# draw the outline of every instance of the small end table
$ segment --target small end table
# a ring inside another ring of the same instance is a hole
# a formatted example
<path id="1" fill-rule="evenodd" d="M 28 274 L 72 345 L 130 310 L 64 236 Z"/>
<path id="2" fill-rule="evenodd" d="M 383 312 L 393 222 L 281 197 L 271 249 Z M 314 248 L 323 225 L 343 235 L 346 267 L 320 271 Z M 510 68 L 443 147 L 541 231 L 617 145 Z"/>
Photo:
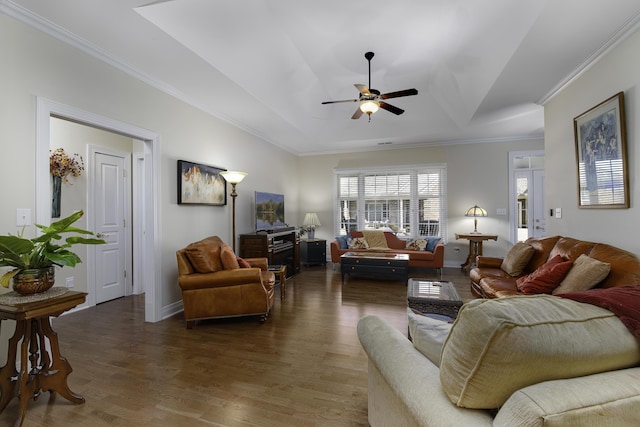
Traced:
<path id="1" fill-rule="evenodd" d="M 286 296 L 286 271 L 287 265 L 269 265 L 268 270 L 273 272 L 277 279 L 280 286 L 280 294 L 281 300 L 284 300 Z"/>
<path id="2" fill-rule="evenodd" d="M 476 233 L 460 234 L 456 233 L 455 235 L 456 239 L 465 239 L 469 240 L 469 252 L 466 260 L 461 266 L 462 271 L 470 269 L 475 262 L 476 257 L 483 255 L 483 241 L 490 240 L 497 241 L 498 237 L 497 235 L 491 235 Z"/>
<path id="3" fill-rule="evenodd" d="M 19 413 L 15 426 L 22 425 L 30 397 L 36 399 L 44 391 L 50 391 L 50 402 L 55 398 L 56 392 L 76 405 L 86 402 L 82 396 L 72 392 L 67 385 L 67 377 L 72 371 L 71 365 L 60 353 L 57 335 L 52 329 L 49 318 L 58 316 L 84 302 L 87 294 L 82 292 L 60 290 L 54 287 L 48 291 L 52 297 L 48 298 L 44 295 L 34 298 L 28 297 L 9 299 L 7 294 L 0 298 L 0 320 L 14 320 L 16 324 L 15 334 L 9 339 L 7 362 L 0 370 L 0 413 L 4 410 L 13 397 L 19 397 Z M 20 361 L 20 372 L 17 371 L 16 360 L 19 355 Z M 50 351 L 45 347 L 48 339 L 50 346 Z"/>

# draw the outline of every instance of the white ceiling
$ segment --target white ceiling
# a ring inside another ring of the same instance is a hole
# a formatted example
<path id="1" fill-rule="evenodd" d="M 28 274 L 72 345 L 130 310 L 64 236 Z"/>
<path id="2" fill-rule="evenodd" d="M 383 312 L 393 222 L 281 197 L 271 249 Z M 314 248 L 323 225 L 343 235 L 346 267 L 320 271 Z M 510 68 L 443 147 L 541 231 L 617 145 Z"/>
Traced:
<path id="1" fill-rule="evenodd" d="M 167 92 L 298 155 L 382 149 L 391 147 L 536 138 L 543 137 L 543 102 L 608 49 L 638 27 L 640 8 L 639 0 L 370 0 L 366 1 L 322 0 L 171 0 L 149 3 L 142 0 L 0 0 L 1 10 L 68 41 Z M 368 85 L 366 51 L 376 52 L 372 62 L 372 87 L 386 93 L 415 87 L 420 94 L 387 101 L 407 111 L 399 117 L 381 109 L 368 119 L 351 120 L 357 103 L 322 105 L 322 101 L 358 98 L 355 83 Z"/>

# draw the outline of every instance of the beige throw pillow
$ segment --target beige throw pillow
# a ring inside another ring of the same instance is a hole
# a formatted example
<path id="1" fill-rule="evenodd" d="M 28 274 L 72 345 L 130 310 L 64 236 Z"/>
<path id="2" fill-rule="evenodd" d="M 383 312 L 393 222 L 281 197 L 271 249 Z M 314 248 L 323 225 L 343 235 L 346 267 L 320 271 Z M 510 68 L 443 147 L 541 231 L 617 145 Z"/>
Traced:
<path id="1" fill-rule="evenodd" d="M 527 386 L 550 380 L 577 377 L 635 366 L 640 362 L 640 348 L 637 341 L 616 315 L 609 311 L 599 307 L 549 295 L 518 296 L 487 300 L 473 300 L 463 305 L 443 346 L 440 369 L 440 378 L 443 391 L 456 406 L 468 408 L 499 408 L 516 391 Z"/>
<path id="2" fill-rule="evenodd" d="M 593 288 L 608 276 L 611 268 L 611 264 L 596 260 L 582 253 L 574 263 L 570 271 L 557 288 L 553 290 L 552 294 L 584 291 Z"/>
<path id="3" fill-rule="evenodd" d="M 511 248 L 502 262 L 501 269 L 511 276 L 516 277 L 522 274 L 523 270 L 531 259 L 535 252 L 535 249 L 531 246 L 522 242 L 518 242 Z"/>

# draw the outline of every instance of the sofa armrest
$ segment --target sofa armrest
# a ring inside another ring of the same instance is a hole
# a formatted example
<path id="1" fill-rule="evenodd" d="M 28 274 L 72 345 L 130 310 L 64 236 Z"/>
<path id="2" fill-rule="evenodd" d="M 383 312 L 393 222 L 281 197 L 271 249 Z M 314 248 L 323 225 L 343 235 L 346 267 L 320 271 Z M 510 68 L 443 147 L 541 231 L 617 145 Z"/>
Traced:
<path id="1" fill-rule="evenodd" d="M 444 244 L 440 243 L 438 243 L 435 247 L 433 254 L 434 254 L 434 262 L 438 264 L 440 268 L 444 266 L 444 258 L 445 248 Z"/>
<path id="2" fill-rule="evenodd" d="M 261 284 L 260 268 L 242 268 L 238 269 L 217 271 L 212 273 L 197 273 L 186 275 L 180 275 L 178 279 L 178 283 L 182 290 L 190 290 L 230 286 L 254 283 Z"/>
<path id="3" fill-rule="evenodd" d="M 332 263 L 340 263 L 340 257 L 341 255 L 340 250 L 340 246 L 339 241 L 335 240 L 330 243 L 330 247 L 331 259 Z"/>
<path id="4" fill-rule="evenodd" d="M 502 264 L 503 259 L 501 258 L 489 257 L 481 256 L 477 256 L 476 259 L 476 266 L 479 268 L 500 268 Z"/>
<path id="5" fill-rule="evenodd" d="M 268 259 L 265 257 L 261 257 L 259 258 L 245 258 L 245 262 L 246 261 L 253 267 L 259 268 L 263 271 L 267 271 L 268 269 Z"/>
<path id="6" fill-rule="evenodd" d="M 362 318 L 358 323 L 357 330 L 359 339 L 369 358 L 369 421 L 371 425 L 390 425 L 390 418 L 399 417 L 410 418 L 414 425 L 443 425 L 443 419 L 450 425 L 481 426 L 492 426 L 493 418 L 488 411 L 473 409 L 460 408 L 453 405 L 440 386 L 440 376 L 439 369 L 415 348 L 411 342 L 399 331 L 377 316 L 370 315 Z M 385 392 L 378 389 L 389 387 L 394 399 L 386 399 Z M 396 418 L 394 424 L 402 426 L 401 418 Z M 402 403 L 399 409 L 394 402 Z M 385 381 L 379 381 L 380 375 Z"/>
<path id="7" fill-rule="evenodd" d="M 554 425 L 570 425 L 591 426 L 602 425 L 603 419 L 617 426 L 636 426 L 640 419 L 640 368 L 630 368 L 574 378 L 542 382 L 516 391 L 505 403 L 495 418 L 494 426 L 512 426 L 517 425 L 544 426 L 552 419 Z"/>

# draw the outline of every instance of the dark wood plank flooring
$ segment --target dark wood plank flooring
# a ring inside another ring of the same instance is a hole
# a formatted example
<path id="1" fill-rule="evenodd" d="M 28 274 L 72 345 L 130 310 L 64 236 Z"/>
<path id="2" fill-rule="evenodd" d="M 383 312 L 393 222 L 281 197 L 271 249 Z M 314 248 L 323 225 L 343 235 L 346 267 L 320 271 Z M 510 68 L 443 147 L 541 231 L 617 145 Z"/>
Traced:
<path id="1" fill-rule="evenodd" d="M 74 405 L 60 397 L 50 404 L 48 392 L 30 401 L 24 426 L 66 427 L 73 426 L 367 426 L 367 358 L 357 339 L 356 324 L 363 315 L 374 314 L 386 319 L 406 335 L 406 287 L 403 283 L 352 277 L 341 284 L 338 266 L 334 271 L 330 264 L 325 267 L 310 267 L 287 282 L 287 299 L 280 302 L 279 293 L 269 319 L 262 325 L 254 318 L 200 321 L 193 330 L 186 330 L 182 314 L 154 324 L 144 323 L 144 296 L 126 297 L 54 319 L 53 326 L 59 337 L 62 355 L 72 364 L 73 371 L 69 377 L 69 388 L 85 397 L 86 404 Z M 445 268 L 443 279 L 454 282 L 464 302 L 472 299 L 467 278 L 460 270 Z M 13 425 L 18 409 L 18 401 L 14 398 L 0 416 L 0 425 Z M 438 278 L 434 270 L 411 270 L 410 277 Z"/>

